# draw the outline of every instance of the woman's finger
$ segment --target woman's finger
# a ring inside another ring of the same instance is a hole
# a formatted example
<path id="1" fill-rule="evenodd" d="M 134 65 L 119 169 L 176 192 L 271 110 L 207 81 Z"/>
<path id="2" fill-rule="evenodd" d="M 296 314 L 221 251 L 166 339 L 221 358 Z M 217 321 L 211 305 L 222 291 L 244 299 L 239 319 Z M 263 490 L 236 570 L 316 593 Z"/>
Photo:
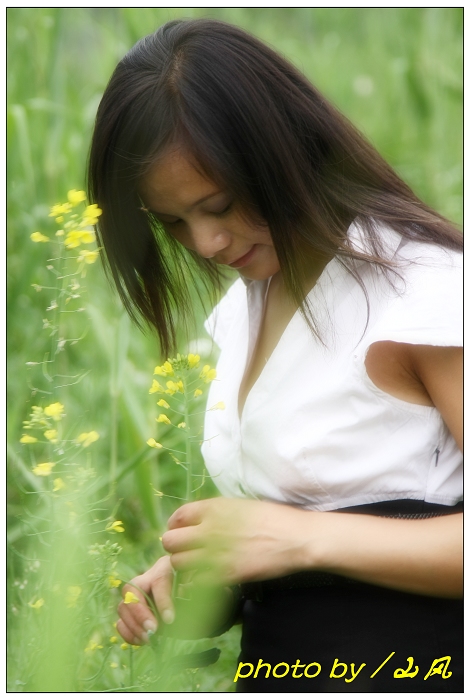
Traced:
<path id="1" fill-rule="evenodd" d="M 176 529 L 169 530 L 162 535 L 162 544 L 166 551 L 173 553 L 196 549 L 201 546 L 201 532 L 199 526 L 187 526 Z"/>
<path id="2" fill-rule="evenodd" d="M 130 644 L 137 645 L 141 645 L 142 641 L 133 633 L 122 619 L 119 619 L 116 624 L 116 630 L 125 641 Z"/>
<path id="3" fill-rule="evenodd" d="M 118 611 L 121 617 L 131 631 L 139 638 L 145 642 L 148 641 L 147 631 L 155 632 L 157 628 L 157 622 L 148 605 L 145 595 L 140 589 L 142 587 L 145 592 L 148 593 L 148 587 L 142 575 L 134 579 L 123 587 L 122 592 L 123 599 L 118 606 Z"/>
<path id="4" fill-rule="evenodd" d="M 168 529 L 171 530 L 177 528 L 185 527 L 193 525 L 197 525 L 201 523 L 206 506 L 206 501 L 198 501 L 191 503 L 187 503 L 176 510 L 168 520 Z"/>
<path id="5" fill-rule="evenodd" d="M 207 566 L 207 561 L 204 555 L 204 550 L 199 548 L 199 549 L 188 550 L 183 552 L 178 552 L 170 556 L 171 566 L 177 571 L 189 571 L 203 566 Z"/>
<path id="6" fill-rule="evenodd" d="M 168 556 L 168 566 L 167 570 L 162 571 L 158 578 L 152 583 L 152 595 L 158 612 L 162 619 L 166 624 L 170 624 L 174 621 L 175 615 L 174 608 L 171 597 L 174 574 L 171 568 L 170 559 Z"/>
<path id="7" fill-rule="evenodd" d="M 143 626 L 149 618 L 152 617 L 148 607 L 137 603 L 126 604 L 122 601 L 118 607 L 118 612 L 120 617 L 134 636 L 144 642 L 148 642 L 147 628 Z"/>

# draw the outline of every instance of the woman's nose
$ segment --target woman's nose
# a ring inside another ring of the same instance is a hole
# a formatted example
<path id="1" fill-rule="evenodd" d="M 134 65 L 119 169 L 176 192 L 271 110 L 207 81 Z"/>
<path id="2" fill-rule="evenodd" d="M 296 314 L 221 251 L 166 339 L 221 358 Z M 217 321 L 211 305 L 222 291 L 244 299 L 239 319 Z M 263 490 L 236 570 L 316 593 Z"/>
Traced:
<path id="1" fill-rule="evenodd" d="M 230 233 L 222 228 L 221 228 L 217 221 L 216 225 L 212 225 L 207 223 L 203 223 L 191 227 L 191 237 L 195 251 L 202 257 L 207 259 L 212 258 L 225 249 L 230 246 L 231 238 Z"/>

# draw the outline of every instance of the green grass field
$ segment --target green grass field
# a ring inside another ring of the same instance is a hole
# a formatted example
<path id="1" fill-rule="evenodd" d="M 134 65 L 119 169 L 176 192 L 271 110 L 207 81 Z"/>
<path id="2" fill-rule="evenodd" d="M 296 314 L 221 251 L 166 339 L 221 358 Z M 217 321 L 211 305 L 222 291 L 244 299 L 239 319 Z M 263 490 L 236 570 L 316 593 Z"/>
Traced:
<path id="1" fill-rule="evenodd" d="M 43 322 L 54 299 L 46 245 L 32 242 L 29 235 L 36 230 L 52 238 L 56 229 L 48 208 L 66 200 L 68 189 L 84 189 L 86 160 L 97 105 L 115 64 L 137 40 L 172 18 L 212 17 L 238 24 L 260 37 L 293 62 L 357 125 L 423 200 L 460 225 L 462 221 L 462 96 L 463 10 L 459 8 L 318 8 L 8 8 L 7 13 L 8 43 L 8 450 L 8 538 L 9 691 L 139 691 L 155 688 L 153 650 L 121 650 L 112 638 L 113 610 L 119 598 L 116 587 L 108 590 L 104 582 L 114 571 L 123 582 L 145 569 L 163 552 L 158 538 L 178 501 L 155 492 L 178 496 L 184 493 L 185 472 L 167 455 L 146 447 L 147 438 L 155 437 L 156 397 L 148 393 L 155 365 L 162 362 L 155 337 L 141 333 L 129 323 L 99 264 L 89 266 L 81 287 L 83 311 L 62 316 L 59 333 L 67 340 L 83 337 L 76 345 L 69 341 L 56 359 L 55 374 L 69 379 L 49 381 L 43 358 L 53 358 L 55 341 Z M 58 401 L 66 407 L 67 436 L 97 430 L 101 439 L 78 454 L 68 496 L 54 492 L 32 470 L 36 462 L 50 462 L 53 446 L 20 445 L 23 424 L 35 404 L 43 407 Z M 212 644 L 223 650 L 218 664 L 178 675 L 179 688 L 194 691 L 232 691 L 240 631 L 235 628 Z M 119 556 L 103 550 L 95 561 L 88 550 L 109 540 L 123 549 Z M 105 529 L 106 524 L 120 519 L 126 525 L 123 533 Z M 204 336 L 201 310 L 191 340 Z M 158 435 L 179 449 L 179 439 L 162 430 Z M 215 490 L 207 483 L 199 495 L 210 496 Z M 187 352 L 188 340 L 181 337 L 181 352 Z"/>

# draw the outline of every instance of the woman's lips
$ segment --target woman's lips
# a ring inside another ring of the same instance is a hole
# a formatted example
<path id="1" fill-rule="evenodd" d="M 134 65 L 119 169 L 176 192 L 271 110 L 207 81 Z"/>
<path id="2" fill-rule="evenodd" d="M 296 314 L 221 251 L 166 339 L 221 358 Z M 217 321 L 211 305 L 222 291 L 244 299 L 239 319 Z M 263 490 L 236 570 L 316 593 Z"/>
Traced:
<path id="1" fill-rule="evenodd" d="M 245 255 L 236 260 L 228 265 L 234 268 L 240 268 L 246 266 L 250 261 L 255 252 L 256 244 L 252 246 L 252 248 Z"/>

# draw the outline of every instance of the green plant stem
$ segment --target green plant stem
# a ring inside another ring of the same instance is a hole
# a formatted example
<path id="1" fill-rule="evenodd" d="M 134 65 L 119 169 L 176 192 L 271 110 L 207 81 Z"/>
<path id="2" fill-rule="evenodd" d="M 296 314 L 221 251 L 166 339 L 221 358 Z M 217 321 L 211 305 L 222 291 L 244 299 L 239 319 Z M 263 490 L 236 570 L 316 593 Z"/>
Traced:
<path id="1" fill-rule="evenodd" d="M 189 404 L 187 391 L 185 385 L 184 398 L 184 414 L 186 426 L 185 428 L 186 442 L 186 466 L 187 470 L 186 481 L 186 502 L 190 502 L 192 499 L 192 464 L 191 443 L 190 436 L 189 413 Z"/>
<path id="2" fill-rule="evenodd" d="M 118 393 L 112 390 L 111 395 L 111 408 L 110 431 L 110 456 L 109 479 L 109 495 L 113 494 L 116 486 L 117 464 L 118 428 L 117 430 L 118 408 Z"/>

